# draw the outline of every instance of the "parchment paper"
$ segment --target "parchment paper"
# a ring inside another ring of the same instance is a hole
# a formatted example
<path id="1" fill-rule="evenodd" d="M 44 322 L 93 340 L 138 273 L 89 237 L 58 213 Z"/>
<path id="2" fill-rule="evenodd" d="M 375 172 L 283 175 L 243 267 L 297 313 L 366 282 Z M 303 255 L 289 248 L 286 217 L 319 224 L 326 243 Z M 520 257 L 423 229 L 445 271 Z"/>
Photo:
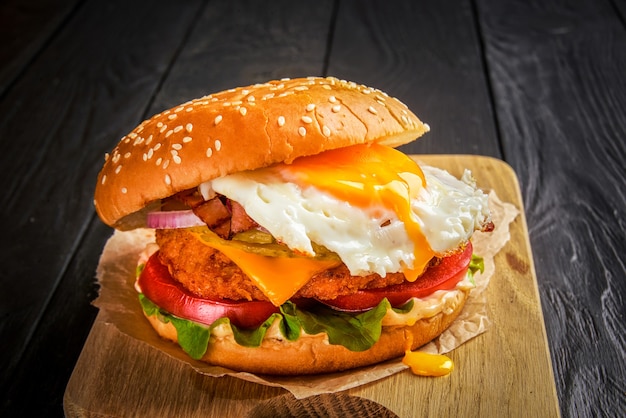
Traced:
<path id="1" fill-rule="evenodd" d="M 400 358 L 376 365 L 340 373 L 298 377 L 261 376 L 208 365 L 190 358 L 176 345 L 162 339 L 157 335 L 143 316 L 134 286 L 137 257 L 154 238 L 153 229 L 139 229 L 124 232 L 115 231 L 106 244 L 100 259 L 97 271 L 97 278 L 100 285 L 99 297 L 93 302 L 102 312 L 105 322 L 122 332 L 189 365 L 200 373 L 215 377 L 227 375 L 257 383 L 287 389 L 298 399 L 325 393 L 332 393 L 356 387 L 395 374 L 408 368 Z M 475 253 L 484 258 L 485 271 L 475 275 L 476 288 L 472 290 L 462 313 L 448 329 L 435 340 L 420 349 L 425 352 L 444 354 L 487 330 L 491 324 L 487 315 L 484 291 L 495 272 L 494 257 L 510 238 L 509 225 L 520 212 L 513 204 L 501 202 L 493 191 L 489 195 L 490 206 L 495 229 L 490 233 L 476 232 L 472 239 Z"/>

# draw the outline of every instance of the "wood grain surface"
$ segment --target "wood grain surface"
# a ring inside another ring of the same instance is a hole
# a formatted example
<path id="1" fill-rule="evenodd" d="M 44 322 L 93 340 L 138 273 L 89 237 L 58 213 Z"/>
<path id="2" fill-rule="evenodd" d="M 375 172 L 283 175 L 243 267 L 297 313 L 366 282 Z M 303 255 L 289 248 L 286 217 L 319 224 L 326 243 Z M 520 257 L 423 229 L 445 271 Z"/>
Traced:
<path id="1" fill-rule="evenodd" d="M 8 268 L 0 293 L 2 348 L 0 367 L 10 378 L 2 381 L 1 393 L 15 393 L 7 398 L 38 392 L 40 387 L 55 388 L 61 395 L 64 384 L 55 376 L 71 374 L 72 365 L 56 359 L 77 356 L 95 314 L 88 301 L 96 296 L 93 268 L 97 262 L 97 244 L 102 244 L 106 229 L 94 223 L 93 198 L 93 181 L 103 161 L 103 157 L 116 141 L 140 119 L 154 90 L 183 37 L 195 10 L 191 8 L 181 9 L 165 1 L 161 9 L 149 9 L 140 4 L 119 1 L 103 3 L 93 2 L 79 9 L 71 20 L 14 84 L 0 102 L 3 119 L 0 127 L 4 150 L 0 157 L 0 167 L 10 180 L 0 199 L 3 214 L 1 223 L 6 245 L 0 253 L 0 263 Z M 170 25 L 175 23 L 167 39 L 160 40 L 158 47 L 145 46 L 146 37 L 159 35 L 161 26 Z M 96 237 L 88 234 L 95 230 L 100 232 Z M 86 35 L 76 40 L 76 32 Z M 111 124 L 113 114 L 119 123 Z M 117 20 L 122 13 L 128 20 Z M 20 402 L 19 407 L 33 408 Z M 44 410 L 49 406 L 44 403 L 39 406 Z M 78 277 L 71 273 L 81 269 Z M 90 264 L 85 272 L 83 263 Z M 33 373 L 41 378 L 32 380 Z"/>
<path id="2" fill-rule="evenodd" d="M 489 90 L 480 53 L 480 46 L 470 2 L 460 2 L 455 5 L 437 0 L 396 2 L 393 6 L 379 1 L 367 0 L 340 2 L 328 69 L 329 74 L 375 86 L 399 97 L 432 128 L 425 141 L 417 141 L 400 148 L 407 153 L 461 153 L 487 155 L 500 158 L 501 153 L 489 97 Z M 415 22 L 400 26 L 398 22 Z"/>
<path id="3" fill-rule="evenodd" d="M 487 332 L 462 345 L 450 354 L 457 367 L 452 374 L 442 378 L 420 378 L 406 371 L 363 386 L 348 390 L 346 394 L 372 400 L 401 417 L 454 416 L 457 411 L 464 411 L 463 416 L 552 417 L 559 416 L 558 404 L 524 216 L 522 214 L 510 225 L 511 239 L 496 257 L 496 275 L 491 279 L 487 292 L 487 310 L 493 325 Z M 261 402 L 280 397 L 276 402 L 296 402 L 285 390 L 256 384 L 229 377 L 215 378 L 202 375 L 161 352 L 122 333 L 98 317 L 65 392 L 65 411 L 67 416 L 245 416 Z M 418 156 L 419 161 L 447 169 L 458 177 L 466 167 L 471 169 L 480 187 L 486 190 L 495 190 L 499 198 L 523 210 L 518 183 L 514 173 L 508 165 L 491 157 L 469 156 L 425 156 Z M 309 413 L 320 407 L 317 401 L 309 399 Z M 146 320 L 139 314 L 138 321 Z M 355 412 L 352 416 L 363 416 Z"/>
<path id="4" fill-rule="evenodd" d="M 626 227 L 626 162 L 626 89 L 626 34 L 623 23 L 608 2 L 573 2 L 569 7 L 556 7 L 548 2 L 523 2 L 507 6 L 497 1 L 480 1 L 479 6 L 486 42 L 486 51 L 498 109 L 505 157 L 521 178 L 527 217 L 531 219 L 530 236 L 534 248 L 541 248 L 535 255 L 543 305 L 547 319 L 559 390 L 568 416 L 618 416 L 626 414 L 626 385 L 624 380 L 616 377 L 626 375 L 626 309 L 624 299 Z M 585 31 L 576 30 L 582 25 L 588 27 Z M 533 19 L 519 18 L 531 15 Z"/>

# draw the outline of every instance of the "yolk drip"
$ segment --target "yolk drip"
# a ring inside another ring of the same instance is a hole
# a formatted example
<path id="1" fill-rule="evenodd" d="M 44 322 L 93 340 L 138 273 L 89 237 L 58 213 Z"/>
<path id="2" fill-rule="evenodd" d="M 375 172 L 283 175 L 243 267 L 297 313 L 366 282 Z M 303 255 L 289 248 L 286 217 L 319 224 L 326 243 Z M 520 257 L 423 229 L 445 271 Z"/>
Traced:
<path id="1" fill-rule="evenodd" d="M 408 281 L 414 281 L 423 271 L 434 254 L 412 212 L 410 199 L 415 190 L 411 190 L 412 187 L 424 187 L 426 182 L 423 172 L 415 162 L 403 153 L 390 147 L 377 144 L 362 144 L 328 151 L 312 156 L 298 158 L 292 164 L 280 166 L 282 170 L 302 184 L 309 184 L 355 206 L 364 208 L 382 206 L 395 212 L 400 220 L 404 223 L 407 233 L 414 243 L 414 264 L 412 269 L 407 268 L 403 271 Z M 418 185 L 408 179 L 420 179 L 422 183 Z"/>
<path id="2" fill-rule="evenodd" d="M 453 361 L 448 356 L 437 354 L 433 354 L 411 350 L 413 343 L 413 336 L 409 333 L 405 333 L 405 355 L 403 358 L 402 362 L 408 366 L 409 366 L 413 374 L 421 376 L 434 377 L 443 376 L 451 373 L 454 367 Z"/>
<path id="3" fill-rule="evenodd" d="M 403 363 L 409 366 L 412 372 L 417 375 L 424 376 L 443 376 L 452 372 L 454 365 L 451 359 L 445 355 L 437 354 L 432 354 L 416 351 L 406 351 L 403 359 Z"/>

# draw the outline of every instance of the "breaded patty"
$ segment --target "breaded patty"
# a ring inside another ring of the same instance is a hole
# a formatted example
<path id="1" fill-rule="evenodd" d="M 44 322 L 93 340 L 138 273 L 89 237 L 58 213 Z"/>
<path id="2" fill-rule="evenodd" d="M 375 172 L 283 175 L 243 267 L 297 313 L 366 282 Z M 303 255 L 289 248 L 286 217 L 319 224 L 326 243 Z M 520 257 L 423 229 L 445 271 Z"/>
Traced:
<path id="1" fill-rule="evenodd" d="M 156 237 L 160 250 L 160 261 L 167 266 L 172 276 L 191 292 L 203 298 L 242 300 L 268 300 L 265 296 L 234 262 L 220 252 L 202 243 L 191 234 L 183 229 L 172 229 L 170 230 L 156 230 Z M 344 264 L 314 276 L 294 297 L 316 298 L 323 300 L 333 299 L 339 295 L 353 294 L 360 289 L 386 287 L 384 286 L 401 283 L 406 279 L 402 273 L 387 274 L 384 278 L 376 274 L 364 276 L 351 276 Z"/>

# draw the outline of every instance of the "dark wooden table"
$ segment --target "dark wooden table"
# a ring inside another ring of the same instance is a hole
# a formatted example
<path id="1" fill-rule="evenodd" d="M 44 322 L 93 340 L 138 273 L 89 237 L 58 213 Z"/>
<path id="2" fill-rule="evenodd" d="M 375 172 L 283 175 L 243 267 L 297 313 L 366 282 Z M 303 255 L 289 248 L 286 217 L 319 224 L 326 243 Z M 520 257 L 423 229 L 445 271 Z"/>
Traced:
<path id="1" fill-rule="evenodd" d="M 63 392 L 97 312 L 89 303 L 98 295 L 94 277 L 100 251 L 111 232 L 95 215 L 92 205 L 93 187 L 105 153 L 141 120 L 167 107 L 214 91 L 284 77 L 332 75 L 383 89 L 407 103 L 433 129 L 425 138 L 402 149 L 408 153 L 457 153 L 489 155 L 504 160 L 515 169 L 521 185 L 561 412 L 564 417 L 626 416 L 626 4 L 623 0 L 515 1 L 509 0 L 389 1 L 148 1 L 8 0 L 0 3 L 0 170 L 6 190 L 1 194 L 0 309 L 0 416 L 61 416 Z"/>

